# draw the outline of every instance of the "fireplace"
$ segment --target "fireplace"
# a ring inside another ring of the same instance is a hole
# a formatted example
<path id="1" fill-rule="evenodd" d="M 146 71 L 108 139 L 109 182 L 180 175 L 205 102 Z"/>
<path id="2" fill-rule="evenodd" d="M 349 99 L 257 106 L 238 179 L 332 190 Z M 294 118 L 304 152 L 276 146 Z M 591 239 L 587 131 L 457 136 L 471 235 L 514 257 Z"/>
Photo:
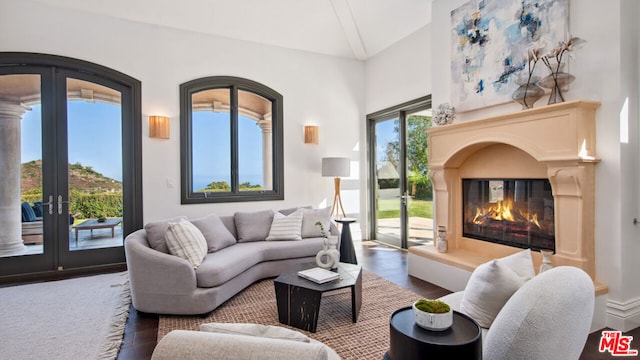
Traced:
<path id="1" fill-rule="evenodd" d="M 465 237 L 521 248 L 529 248 L 533 250 L 548 249 L 555 250 L 554 205 L 554 201 L 550 182 L 546 179 L 462 179 L 463 200 L 462 232 Z"/>
<path id="2" fill-rule="evenodd" d="M 429 129 L 429 173 L 434 189 L 434 226 L 446 226 L 449 251 L 445 254 L 439 254 L 433 249 L 429 256 L 437 261 L 453 264 L 472 271 L 473 265 L 511 254 L 522 248 L 540 249 L 547 248 L 555 250 L 552 259 L 553 266 L 568 265 L 579 267 L 595 278 L 594 224 L 595 202 L 595 166 L 600 160 L 595 152 L 595 127 L 597 102 L 572 101 L 433 128 Z M 520 212 L 520 230 L 512 230 L 512 225 L 497 219 L 489 220 L 487 214 L 497 211 L 491 207 Z M 535 211 L 540 231 L 531 225 L 533 218 L 531 211 Z M 480 215 L 484 223 L 477 224 L 476 207 L 480 207 Z M 467 202 L 472 202 L 473 209 L 463 206 Z M 534 250 L 534 262 L 541 259 Z M 486 242 L 490 238 L 496 242 Z"/>

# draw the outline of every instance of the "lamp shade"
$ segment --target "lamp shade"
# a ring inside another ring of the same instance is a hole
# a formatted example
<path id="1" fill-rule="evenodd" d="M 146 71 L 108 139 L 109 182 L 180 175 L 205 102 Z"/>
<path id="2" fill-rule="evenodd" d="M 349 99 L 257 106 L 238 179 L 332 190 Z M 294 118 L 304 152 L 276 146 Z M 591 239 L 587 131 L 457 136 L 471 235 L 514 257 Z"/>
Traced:
<path id="1" fill-rule="evenodd" d="M 341 177 L 350 177 L 350 159 L 341 157 L 327 157 L 322 159 L 322 176 Z"/>

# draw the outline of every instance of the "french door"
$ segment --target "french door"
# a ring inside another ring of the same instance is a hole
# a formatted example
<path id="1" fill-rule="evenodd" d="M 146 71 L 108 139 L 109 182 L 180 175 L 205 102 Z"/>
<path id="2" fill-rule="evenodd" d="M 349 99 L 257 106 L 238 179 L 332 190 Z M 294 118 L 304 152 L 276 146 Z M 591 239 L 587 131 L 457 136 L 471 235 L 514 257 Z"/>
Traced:
<path id="1" fill-rule="evenodd" d="M 0 164 L 12 170 L 0 174 L 0 223 L 6 232 L 0 233 L 0 277 L 61 271 L 86 267 L 98 267 L 125 262 L 123 240 L 126 235 L 141 226 L 141 206 L 139 82 L 107 68 L 77 60 L 45 55 L 14 53 L 0 53 L 0 108 L 0 136 Z M 18 218 L 15 209 L 20 209 Z"/>
<path id="2" fill-rule="evenodd" d="M 427 167 L 428 159 L 427 131 L 431 124 L 431 97 L 428 96 L 368 115 L 368 134 L 370 173 L 370 182 L 371 226 L 369 238 L 395 247 L 406 248 L 410 246 L 433 242 L 433 195 Z"/>

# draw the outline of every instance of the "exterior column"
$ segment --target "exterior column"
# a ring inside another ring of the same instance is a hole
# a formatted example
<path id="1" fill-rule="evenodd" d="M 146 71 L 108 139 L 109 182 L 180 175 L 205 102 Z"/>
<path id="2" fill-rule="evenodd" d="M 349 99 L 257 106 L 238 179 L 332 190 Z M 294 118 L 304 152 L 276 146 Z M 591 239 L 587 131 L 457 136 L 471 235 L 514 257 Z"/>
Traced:
<path id="1" fill-rule="evenodd" d="M 272 124 L 271 113 L 269 113 L 264 115 L 263 119 L 258 121 L 257 123 L 260 127 L 262 131 L 262 142 L 263 186 L 263 190 L 273 190 L 273 163 L 272 132 Z"/>
<path id="2" fill-rule="evenodd" d="M 25 252 L 26 248 L 22 241 L 21 193 L 21 120 L 26 108 L 18 102 L 0 100 L 0 167 L 1 171 L 0 184 L 0 256 L 15 255 Z"/>

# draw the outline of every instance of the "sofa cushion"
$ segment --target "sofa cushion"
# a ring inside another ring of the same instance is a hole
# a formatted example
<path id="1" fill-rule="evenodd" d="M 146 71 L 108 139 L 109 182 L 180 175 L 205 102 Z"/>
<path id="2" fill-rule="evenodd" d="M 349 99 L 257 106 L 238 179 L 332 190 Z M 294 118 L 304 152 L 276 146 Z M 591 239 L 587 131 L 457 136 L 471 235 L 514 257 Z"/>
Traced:
<path id="1" fill-rule="evenodd" d="M 216 252 L 207 254 L 201 265 L 196 270 L 197 287 L 208 288 L 218 286 L 230 280 L 258 263 L 265 261 L 273 261 L 298 258 L 313 257 L 322 249 L 324 242 L 324 238 L 310 238 L 299 241 L 272 241 L 268 242 L 264 241 L 239 243 Z"/>
<path id="2" fill-rule="evenodd" d="M 506 266 L 501 264 L 498 260 L 492 260 L 477 267 L 472 274 L 465 288 L 460 304 L 460 311 L 468 315 L 472 318 L 477 321 L 480 326 L 484 328 L 489 328 L 491 324 L 504 305 L 515 292 L 525 283 L 526 279 L 522 278 L 517 274 Z"/>
<path id="3" fill-rule="evenodd" d="M 211 214 L 204 217 L 190 220 L 191 223 L 199 229 L 206 240 L 208 247 L 208 252 L 213 252 L 232 245 L 236 243 L 236 239 L 226 227 L 218 215 L 214 214 Z"/>
<path id="4" fill-rule="evenodd" d="M 269 233 L 265 240 L 271 241 L 272 240 L 301 240 L 301 230 L 303 218 L 303 209 L 298 209 L 289 215 L 285 215 L 279 212 L 274 214 L 273 219 Z"/>
<path id="5" fill-rule="evenodd" d="M 323 227 L 327 233 L 330 231 L 331 223 L 330 217 L 331 207 L 320 209 L 303 209 L 302 234 L 302 238 L 319 237 L 323 236 L 319 226 L 316 226 L 316 222 L 321 222 Z"/>
<path id="6" fill-rule="evenodd" d="M 269 233 L 274 214 L 272 210 L 263 210 L 265 211 L 247 212 L 236 212 L 234 215 L 235 223 L 238 235 L 238 242 L 243 242 L 260 241 L 265 240 Z"/>
<path id="7" fill-rule="evenodd" d="M 198 268 L 207 253 L 207 243 L 205 238 L 198 228 L 186 219 L 181 219 L 178 223 L 169 222 L 165 235 L 166 243 L 170 253 L 189 261 L 195 270 Z"/>
<path id="8" fill-rule="evenodd" d="M 183 219 L 187 218 L 184 216 L 180 216 L 156 221 L 147 223 L 144 228 L 147 234 L 147 240 L 151 248 L 164 253 L 170 253 L 166 244 L 165 235 L 166 230 L 169 225 L 169 222 L 177 222 Z"/>
<path id="9" fill-rule="evenodd" d="M 299 209 L 305 209 L 303 208 L 310 209 L 313 207 L 309 206 L 304 206 L 302 207 L 298 207 L 288 208 L 279 210 L 277 211 L 284 215 L 289 215 Z"/>

